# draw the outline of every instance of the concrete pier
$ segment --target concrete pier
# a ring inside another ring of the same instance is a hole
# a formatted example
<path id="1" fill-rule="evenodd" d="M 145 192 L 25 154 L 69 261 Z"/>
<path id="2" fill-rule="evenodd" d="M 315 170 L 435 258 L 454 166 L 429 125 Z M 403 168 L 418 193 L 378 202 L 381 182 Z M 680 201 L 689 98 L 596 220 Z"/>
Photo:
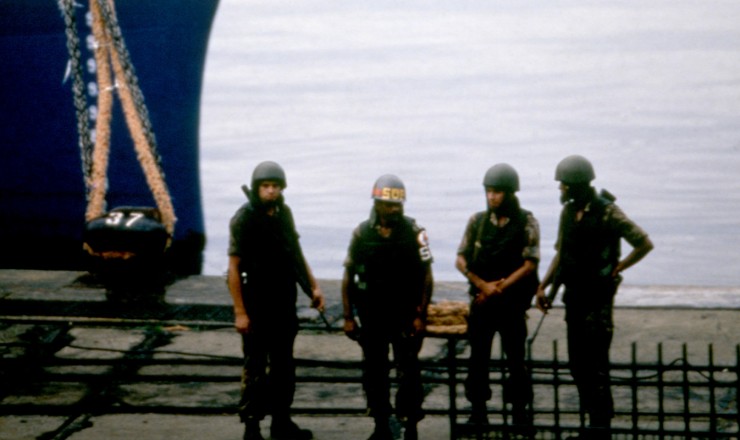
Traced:
<path id="1" fill-rule="evenodd" d="M 16 270 L 0 270 L 0 362 L 13 360 L 28 354 L 34 347 L 29 335 L 39 328 L 49 329 L 57 325 L 65 325 L 65 339 L 55 348 L 54 357 L 64 359 L 118 359 L 150 337 L 153 329 L 166 336 L 166 341 L 155 347 L 154 359 L 191 358 L 195 355 L 221 357 L 232 361 L 206 374 L 224 374 L 227 379 L 207 387 L 146 384 L 128 386 L 120 396 L 124 404 L 168 404 L 190 407 L 206 406 L 227 407 L 238 400 L 238 361 L 241 356 L 239 336 L 233 331 L 230 300 L 223 277 L 196 276 L 178 280 L 169 286 L 163 302 L 148 306 L 112 304 L 106 299 L 104 287 L 91 282 L 86 273 Z M 612 350 L 612 362 L 628 362 L 635 348 L 639 361 L 654 362 L 657 344 L 661 344 L 664 360 L 680 357 L 685 345 L 691 361 L 706 362 L 708 345 L 712 343 L 715 364 L 736 364 L 736 347 L 740 340 L 740 309 L 628 307 L 618 307 L 615 311 L 616 330 Z M 97 439 L 240 439 L 243 428 L 234 414 L 141 414 L 107 413 L 103 410 L 97 414 L 58 415 L 54 414 L 0 415 L 0 438 L 7 440 L 42 438 Z M 296 358 L 318 361 L 360 361 L 360 348 L 341 333 L 341 305 L 338 280 L 320 280 L 327 299 L 326 319 L 334 330 L 320 332 L 323 322 L 315 311 L 308 308 L 307 298 L 299 297 L 299 311 L 303 328 L 296 343 Z M 27 387 L 3 368 L 5 390 L 0 392 L 0 404 L 47 403 L 74 405 L 84 393 L 84 384 L 52 383 Z M 295 418 L 300 425 L 313 430 L 316 440 L 364 439 L 370 435 L 372 424 L 370 418 L 354 415 L 302 415 Z M 361 412 L 365 405 L 360 384 L 350 382 L 335 390 L 298 383 L 295 407 L 330 407 L 338 402 Z M 556 340 L 561 358 L 566 358 L 565 330 L 562 308 L 556 307 L 542 322 L 532 346 L 532 359 L 551 359 Z M 449 439 L 449 422 L 445 416 L 433 414 L 419 424 L 420 438 L 427 440 Z M 465 300 L 465 286 L 461 283 L 436 283 L 435 300 Z M 440 359 L 445 349 L 445 339 L 426 338 L 422 354 L 423 359 Z M 431 408 L 443 407 L 447 394 L 442 390 L 432 390 L 424 406 Z M 529 313 L 530 334 L 540 323 L 541 313 L 533 308 Z M 136 374 L 162 374 L 155 366 L 146 366 Z M 348 376 L 358 376 L 360 371 L 346 371 Z M 263 433 L 267 438 L 269 424 L 265 422 Z M 500 351 L 496 340 L 493 353 Z M 185 366 L 181 374 L 190 373 Z"/>

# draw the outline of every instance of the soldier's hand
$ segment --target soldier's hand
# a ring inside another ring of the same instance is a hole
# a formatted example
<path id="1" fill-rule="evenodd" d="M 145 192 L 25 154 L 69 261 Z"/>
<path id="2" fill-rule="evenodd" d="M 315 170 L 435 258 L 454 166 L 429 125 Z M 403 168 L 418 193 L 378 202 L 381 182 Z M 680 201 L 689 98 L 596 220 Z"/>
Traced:
<path id="1" fill-rule="evenodd" d="M 481 287 L 481 291 L 477 294 L 474 300 L 474 304 L 480 305 L 486 302 L 491 296 L 499 295 L 503 293 L 502 287 L 503 279 L 498 281 L 493 281 L 484 283 Z"/>
<path id="2" fill-rule="evenodd" d="M 243 334 L 247 334 L 251 332 L 251 322 L 246 314 L 240 314 L 235 317 L 235 328 L 238 333 Z"/>
<path id="3" fill-rule="evenodd" d="M 535 303 L 537 308 L 544 314 L 547 314 L 552 305 L 546 295 L 544 288 L 541 286 L 539 286 L 536 295 L 536 299 Z"/>
<path id="4" fill-rule="evenodd" d="M 421 317 L 416 317 L 413 323 L 413 327 L 412 330 L 413 334 L 410 336 L 417 336 L 421 335 L 425 332 L 426 328 L 426 325 L 424 321 Z"/>
<path id="5" fill-rule="evenodd" d="M 473 300 L 474 305 L 481 305 L 485 303 L 488 297 L 484 291 L 479 291 L 476 295 Z"/>
<path id="6" fill-rule="evenodd" d="M 325 299 L 321 289 L 318 285 L 312 292 L 312 307 L 316 309 L 320 312 L 323 313 L 325 309 Z"/>
<path id="7" fill-rule="evenodd" d="M 357 323 L 354 319 L 344 319 L 344 331 L 346 336 L 355 341 L 359 340 L 359 329 Z"/>
<path id="8" fill-rule="evenodd" d="M 503 287 L 504 279 L 499 279 L 501 280 L 486 282 L 483 287 L 482 290 L 488 297 L 503 294 Z"/>

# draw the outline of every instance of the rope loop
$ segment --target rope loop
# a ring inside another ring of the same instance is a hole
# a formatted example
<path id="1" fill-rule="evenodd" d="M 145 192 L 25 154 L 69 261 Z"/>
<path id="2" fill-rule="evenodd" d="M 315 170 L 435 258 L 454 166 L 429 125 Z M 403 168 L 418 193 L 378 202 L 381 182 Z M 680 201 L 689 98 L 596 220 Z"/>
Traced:
<path id="1" fill-rule="evenodd" d="M 162 218 L 162 223 L 172 239 L 176 219 L 170 194 L 168 190 L 147 108 L 115 13 L 114 0 L 89 0 L 94 40 L 90 46 L 94 53 L 96 63 L 97 89 L 104 92 L 115 91 L 121 102 L 126 122 L 132 138 L 137 157 Z M 110 127 L 112 116 L 113 93 L 97 93 L 97 116 L 95 120 L 95 142 L 91 141 L 82 74 L 81 58 L 75 18 L 75 0 L 58 0 L 65 20 L 68 51 L 70 55 L 70 68 L 74 78 L 73 89 L 78 122 L 78 128 L 88 204 L 85 216 L 88 222 L 106 213 L 105 200 L 107 188 L 107 174 L 110 151 Z"/>

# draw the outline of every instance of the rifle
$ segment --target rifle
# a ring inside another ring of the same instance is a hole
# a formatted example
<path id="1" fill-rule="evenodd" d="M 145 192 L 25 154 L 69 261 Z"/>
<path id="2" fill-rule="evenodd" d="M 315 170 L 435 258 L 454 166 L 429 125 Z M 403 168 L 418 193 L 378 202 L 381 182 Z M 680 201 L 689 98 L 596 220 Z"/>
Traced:
<path id="1" fill-rule="evenodd" d="M 305 259 L 300 249 L 295 250 L 291 249 L 286 249 L 290 255 L 294 256 L 292 263 L 292 268 L 298 284 L 305 293 L 312 299 L 313 294 L 309 280 L 308 274 L 305 265 Z M 241 188 L 251 205 L 255 207 L 255 201 L 249 187 L 244 183 Z M 281 242 L 285 242 L 284 240 L 280 240 Z"/>
<path id="2" fill-rule="evenodd" d="M 300 248 L 296 250 L 287 249 L 289 254 L 293 255 L 292 262 L 292 268 L 298 284 L 310 299 L 313 299 L 313 292 L 310 283 L 306 266 L 305 259 Z M 247 185 L 243 184 L 241 188 L 247 199 L 252 206 L 255 206 L 255 202 L 252 193 Z M 328 329 L 332 328 L 323 312 L 319 311 L 320 318 Z"/>
<path id="3" fill-rule="evenodd" d="M 554 301 L 556 297 L 562 283 L 557 275 L 556 275 L 549 292 L 546 297 L 546 301 L 545 310 L 549 309 Z M 531 346 L 537 336 L 545 318 L 547 314 L 546 310 L 542 315 L 535 330 L 530 338 L 529 337 L 527 343 Z"/>
<path id="4" fill-rule="evenodd" d="M 243 184 L 241 187 L 242 190 L 245 195 L 250 203 L 253 203 L 252 195 L 249 188 L 246 184 Z"/>
<path id="5" fill-rule="evenodd" d="M 552 305 L 556 298 L 559 290 L 562 284 L 558 276 L 556 275 L 549 292 L 546 298 L 546 303 L 547 301 L 546 308 L 548 309 L 552 307 Z"/>

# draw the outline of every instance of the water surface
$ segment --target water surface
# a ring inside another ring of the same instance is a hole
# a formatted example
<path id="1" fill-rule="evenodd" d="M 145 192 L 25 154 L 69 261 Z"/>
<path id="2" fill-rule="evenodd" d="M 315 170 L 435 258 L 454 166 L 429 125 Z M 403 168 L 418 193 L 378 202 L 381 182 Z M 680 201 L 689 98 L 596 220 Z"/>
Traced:
<path id="1" fill-rule="evenodd" d="M 740 200 L 740 62 L 740 3 L 732 1 L 551 1 L 509 2 L 424 0 L 355 2 L 324 0 L 302 2 L 221 0 L 211 37 L 203 95 L 201 129 L 201 173 L 208 240 L 204 273 L 221 275 L 225 270 L 229 218 L 244 200 L 240 187 L 260 160 L 276 160 L 288 173 L 287 201 L 293 209 L 307 257 L 318 277 L 339 278 L 351 230 L 369 214 L 372 182 L 382 173 L 395 173 L 405 181 L 409 198 L 405 211 L 429 230 L 436 279 L 462 282 L 452 263 L 468 217 L 485 206 L 481 180 L 487 168 L 497 162 L 511 163 L 520 173 L 522 206 L 534 212 L 541 225 L 543 274 L 552 257 L 560 207 L 554 169 L 560 158 L 579 153 L 593 161 L 597 176 L 594 186 L 614 192 L 622 209 L 649 233 L 657 248 L 640 264 L 625 273 L 626 283 L 635 285 L 740 286 L 738 265 Z"/>

